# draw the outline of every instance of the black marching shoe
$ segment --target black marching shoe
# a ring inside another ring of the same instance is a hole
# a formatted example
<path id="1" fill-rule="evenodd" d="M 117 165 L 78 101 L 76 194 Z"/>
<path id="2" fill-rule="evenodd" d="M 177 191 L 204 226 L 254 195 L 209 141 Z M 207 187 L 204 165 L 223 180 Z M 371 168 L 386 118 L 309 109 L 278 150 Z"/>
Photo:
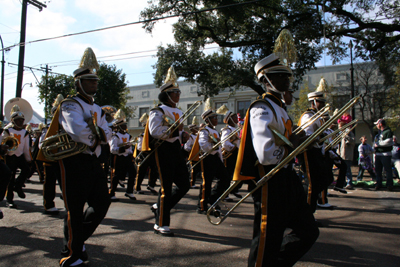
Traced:
<path id="1" fill-rule="evenodd" d="M 6 204 L 6 206 L 10 208 L 17 209 L 17 205 L 13 202 L 15 201 L 7 201 Z"/>
<path id="2" fill-rule="evenodd" d="M 347 191 L 345 189 L 338 187 L 335 186 L 333 189 L 334 190 L 344 194 L 347 194 Z"/>
<path id="3" fill-rule="evenodd" d="M 14 190 L 18 195 L 20 198 L 24 199 L 26 196 L 22 189 L 23 188 L 19 186 L 15 186 L 14 189 Z"/>

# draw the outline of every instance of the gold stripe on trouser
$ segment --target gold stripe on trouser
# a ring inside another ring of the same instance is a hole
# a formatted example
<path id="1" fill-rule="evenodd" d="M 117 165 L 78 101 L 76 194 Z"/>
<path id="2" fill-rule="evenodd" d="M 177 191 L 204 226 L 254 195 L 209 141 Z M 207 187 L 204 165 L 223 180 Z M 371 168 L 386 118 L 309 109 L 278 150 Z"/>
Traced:
<path id="1" fill-rule="evenodd" d="M 310 174 L 309 166 L 308 161 L 307 152 L 304 152 L 304 159 L 306 170 L 308 182 L 309 183 L 308 188 L 307 202 L 310 206 L 311 204 L 311 200 L 312 188 L 312 184 Z"/>
<path id="2" fill-rule="evenodd" d="M 264 253 L 265 249 L 265 245 L 267 229 L 267 218 L 268 212 L 267 208 L 268 202 L 268 181 L 262 188 L 261 209 L 260 233 L 257 256 L 256 267 L 261 266 L 262 266 Z M 260 164 L 258 165 L 260 176 L 262 178 L 265 174 L 263 166 Z"/>
<path id="3" fill-rule="evenodd" d="M 136 176 L 135 181 L 135 190 L 138 191 L 138 187 L 139 173 L 140 165 L 137 165 L 137 169 L 136 174 L 137 172 Z"/>
<path id="4" fill-rule="evenodd" d="M 115 154 L 113 157 L 113 167 L 109 167 L 111 168 L 110 179 L 110 186 L 109 193 L 111 193 L 111 191 L 113 184 L 113 180 L 115 177 L 115 172 L 116 160 L 117 156 Z M 116 187 L 115 190 L 116 192 Z"/>
<path id="5" fill-rule="evenodd" d="M 324 190 L 321 192 L 322 204 L 326 204 L 326 190 Z"/>
<path id="6" fill-rule="evenodd" d="M 193 168 L 191 168 L 191 186 L 195 185 L 194 184 L 194 178 L 193 174 L 194 172 Z M 190 165 L 192 166 L 192 162 Z"/>
<path id="7" fill-rule="evenodd" d="M 155 156 L 157 168 L 159 173 L 159 177 L 161 190 L 160 203 L 160 207 L 158 207 L 159 213 L 159 226 L 163 226 L 163 221 L 162 223 L 163 215 L 164 203 L 165 193 L 164 188 L 162 175 L 159 162 L 158 152 L 156 149 L 155 154 Z"/>
<path id="8" fill-rule="evenodd" d="M 200 164 L 201 164 L 202 180 L 203 180 L 202 183 L 202 190 L 201 194 L 200 207 L 202 211 L 204 211 L 208 209 L 204 207 L 205 205 L 205 197 L 206 185 L 204 173 L 204 168 L 203 161 L 204 163 L 203 159 Z"/>
<path id="9" fill-rule="evenodd" d="M 69 256 L 61 259 L 60 262 L 60 264 L 64 261 L 71 257 L 73 251 L 72 250 L 71 245 L 73 237 L 72 236 L 72 230 L 71 223 L 70 214 L 67 202 L 66 189 L 66 185 L 65 168 L 63 163 L 62 160 L 59 160 L 60 171 L 61 175 L 62 191 L 63 198 L 65 207 L 67 211 L 68 218 L 67 219 L 68 232 L 69 236 L 68 240 Z"/>

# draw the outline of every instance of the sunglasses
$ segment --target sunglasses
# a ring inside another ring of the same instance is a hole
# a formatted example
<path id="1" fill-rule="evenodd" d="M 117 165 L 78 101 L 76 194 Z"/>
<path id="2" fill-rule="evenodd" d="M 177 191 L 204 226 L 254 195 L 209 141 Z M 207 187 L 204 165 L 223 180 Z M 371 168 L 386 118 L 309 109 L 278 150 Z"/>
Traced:
<path id="1" fill-rule="evenodd" d="M 181 90 L 177 89 L 174 89 L 170 91 L 172 93 L 181 94 Z"/>

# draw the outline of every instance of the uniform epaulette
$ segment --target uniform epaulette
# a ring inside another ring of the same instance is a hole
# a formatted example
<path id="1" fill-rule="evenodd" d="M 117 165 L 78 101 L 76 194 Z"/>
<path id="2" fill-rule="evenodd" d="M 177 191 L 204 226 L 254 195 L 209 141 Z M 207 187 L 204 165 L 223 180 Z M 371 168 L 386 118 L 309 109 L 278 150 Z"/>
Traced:
<path id="1" fill-rule="evenodd" d="M 160 107 L 155 107 L 150 110 L 151 111 L 156 110 L 160 111 L 164 114 L 165 114 L 164 110 Z"/>
<path id="2" fill-rule="evenodd" d="M 26 131 L 24 136 L 25 138 L 28 134 L 29 136 L 29 133 L 30 132 Z"/>
<path id="3" fill-rule="evenodd" d="M 267 100 L 263 98 L 264 99 L 258 99 L 254 101 L 254 102 L 250 104 L 249 109 L 256 103 L 261 102 L 265 103 L 270 108 L 274 115 L 275 119 L 276 120 L 277 120 L 277 116 L 276 112 L 271 103 Z"/>
<path id="4" fill-rule="evenodd" d="M 118 139 L 119 137 L 115 131 L 114 133 L 113 131 L 112 136 L 116 136 Z"/>

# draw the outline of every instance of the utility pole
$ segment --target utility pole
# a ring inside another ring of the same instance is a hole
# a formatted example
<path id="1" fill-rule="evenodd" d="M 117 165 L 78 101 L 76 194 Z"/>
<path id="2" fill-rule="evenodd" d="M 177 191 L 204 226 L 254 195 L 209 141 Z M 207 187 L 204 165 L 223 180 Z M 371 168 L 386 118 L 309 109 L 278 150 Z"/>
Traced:
<path id="1" fill-rule="evenodd" d="M 21 97 L 23 79 L 24 64 L 25 48 L 26 26 L 27 8 L 28 3 L 32 5 L 33 5 L 39 9 L 39 11 L 42 11 L 43 7 L 47 7 L 46 5 L 35 0 L 22 0 L 21 26 L 20 35 L 19 55 L 18 70 L 17 82 L 16 89 L 16 97 Z"/>
<path id="2" fill-rule="evenodd" d="M 45 89 L 46 87 L 45 92 L 46 97 L 45 100 L 45 109 L 44 107 L 45 113 L 44 111 L 45 117 L 45 125 L 47 125 L 47 102 L 48 86 L 48 80 L 49 70 L 51 70 L 48 65 L 47 63 L 45 68 L 42 67 L 40 68 L 45 70 Z"/>
<path id="3" fill-rule="evenodd" d="M 1 72 L 1 89 L 0 93 L 1 98 L 0 105 L 0 121 L 3 121 L 4 119 L 3 112 L 4 94 L 4 63 L 5 65 L 4 56 L 4 50 L 3 41 L 0 35 L 0 39 L 2 48 L 2 58 L 1 65 L 2 69 Z"/>
<path id="4" fill-rule="evenodd" d="M 350 58 L 351 62 L 350 67 L 351 91 L 351 99 L 355 98 L 354 97 L 355 92 L 354 85 L 354 75 L 353 58 L 353 52 L 352 54 L 353 44 L 351 39 L 349 44 L 350 50 Z M 355 106 L 354 104 L 352 108 L 351 114 L 353 121 L 355 118 Z"/>

